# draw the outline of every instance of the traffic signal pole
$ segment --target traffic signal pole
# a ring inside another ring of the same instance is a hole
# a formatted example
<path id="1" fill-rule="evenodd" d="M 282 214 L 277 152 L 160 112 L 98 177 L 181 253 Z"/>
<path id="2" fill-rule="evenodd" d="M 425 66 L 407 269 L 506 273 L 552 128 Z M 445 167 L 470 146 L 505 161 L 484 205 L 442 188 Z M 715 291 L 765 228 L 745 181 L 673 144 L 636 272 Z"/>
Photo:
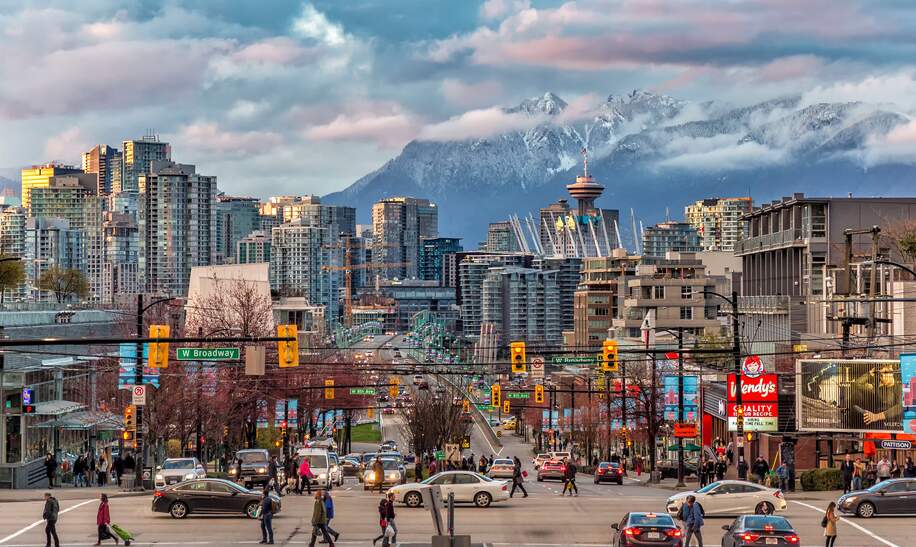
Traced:
<path id="1" fill-rule="evenodd" d="M 142 477 L 144 460 L 143 456 L 144 442 L 143 434 L 144 414 L 144 409 L 145 405 L 140 405 L 136 407 L 135 462 L 135 488 L 142 490 L 143 486 Z M 136 332 L 137 340 L 135 351 L 136 351 L 135 368 L 135 380 L 134 385 L 139 386 L 144 384 L 143 372 L 143 343 L 139 341 L 143 336 L 143 315 L 144 311 L 143 302 L 143 294 L 137 294 Z"/>
<path id="2" fill-rule="evenodd" d="M 684 423 L 684 367 L 683 344 L 683 328 L 678 328 L 677 332 L 678 336 L 678 416 L 676 423 Z M 684 487 L 685 465 L 683 437 L 677 435 L 678 469 L 678 480 L 677 487 Z"/>

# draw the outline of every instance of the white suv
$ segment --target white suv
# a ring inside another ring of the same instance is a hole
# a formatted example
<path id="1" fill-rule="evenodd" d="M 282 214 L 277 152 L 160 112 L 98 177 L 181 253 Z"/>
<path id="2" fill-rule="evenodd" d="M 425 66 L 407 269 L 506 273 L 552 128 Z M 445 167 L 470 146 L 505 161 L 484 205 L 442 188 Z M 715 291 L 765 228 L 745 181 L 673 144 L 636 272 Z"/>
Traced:
<path id="1" fill-rule="evenodd" d="M 297 452 L 300 463 L 304 457 L 308 459 L 312 475 L 311 483 L 321 488 L 330 489 L 333 483 L 331 475 L 331 468 L 332 464 L 326 449 L 320 448 L 300 448 Z"/>
<path id="2" fill-rule="evenodd" d="M 157 469 L 155 477 L 155 487 L 159 488 L 185 481 L 186 480 L 193 480 L 207 477 L 203 465 L 194 457 L 190 458 L 167 458 Z"/>

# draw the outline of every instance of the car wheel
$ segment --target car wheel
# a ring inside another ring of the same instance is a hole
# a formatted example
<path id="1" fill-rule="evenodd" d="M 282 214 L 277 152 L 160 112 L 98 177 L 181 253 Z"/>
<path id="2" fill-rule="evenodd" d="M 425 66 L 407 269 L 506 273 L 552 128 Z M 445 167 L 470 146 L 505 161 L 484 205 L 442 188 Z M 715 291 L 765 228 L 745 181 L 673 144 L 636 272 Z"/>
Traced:
<path id="1" fill-rule="evenodd" d="M 857 507 L 856 513 L 859 517 L 866 518 L 870 518 L 875 515 L 875 506 L 870 502 L 863 502 Z"/>
<path id="2" fill-rule="evenodd" d="M 771 503 L 767 502 L 761 502 L 756 506 L 755 511 L 756 514 L 765 515 L 770 515 L 774 513 L 774 507 Z"/>
<path id="3" fill-rule="evenodd" d="M 422 497 L 419 492 L 413 491 L 406 494 L 404 498 L 404 503 L 409 507 L 414 508 L 419 507 L 422 503 Z"/>
<path id="4" fill-rule="evenodd" d="M 485 508 L 489 506 L 492 502 L 492 498 L 490 494 L 486 492 L 478 492 L 474 497 L 474 502 L 477 507 Z"/>
<path id="5" fill-rule="evenodd" d="M 186 517 L 188 513 L 188 507 L 185 503 L 180 501 L 176 501 L 170 506 L 169 512 L 172 517 L 176 519 L 182 519 Z"/>
<path id="6" fill-rule="evenodd" d="M 249 502 L 245 507 L 245 513 L 248 517 L 252 519 L 256 519 L 257 517 L 258 508 L 259 504 L 256 502 Z"/>

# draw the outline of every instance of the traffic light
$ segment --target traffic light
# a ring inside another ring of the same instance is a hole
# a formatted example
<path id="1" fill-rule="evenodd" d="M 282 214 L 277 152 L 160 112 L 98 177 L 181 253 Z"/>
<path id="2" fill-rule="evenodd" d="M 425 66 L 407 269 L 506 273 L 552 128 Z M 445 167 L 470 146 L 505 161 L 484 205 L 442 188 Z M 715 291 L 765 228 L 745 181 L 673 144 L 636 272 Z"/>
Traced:
<path id="1" fill-rule="evenodd" d="M 152 368 L 168 368 L 168 358 L 169 344 L 166 342 L 149 343 L 148 356 L 148 366 Z M 170 334 L 170 327 L 167 325 L 151 325 L 149 331 L 149 338 L 168 338 Z"/>
<path id="2" fill-rule="evenodd" d="M 525 342 L 511 342 L 510 347 L 511 369 L 513 374 L 520 374 L 526 372 L 526 347 Z"/>
<path id="3" fill-rule="evenodd" d="M 399 394 L 399 379 L 395 377 L 390 377 L 389 380 L 390 385 L 389 388 L 389 396 L 393 398 L 397 397 Z"/>
<path id="4" fill-rule="evenodd" d="M 331 400 L 335 398 L 334 381 L 333 379 L 326 379 L 324 383 L 325 384 L 324 397 L 327 400 Z"/>
<path id="5" fill-rule="evenodd" d="M 367 418 L 369 419 L 373 419 L 374 417 L 374 408 L 371 407 L 367 409 Z"/>
<path id="6" fill-rule="evenodd" d="M 135 410 L 134 405 L 128 405 L 125 410 L 124 415 L 124 422 L 125 424 L 124 429 L 127 431 L 136 431 Z"/>
<path id="7" fill-rule="evenodd" d="M 470 411 L 470 402 L 467 398 L 463 400 L 462 408 L 464 413 L 469 413 Z"/>
<path id="8" fill-rule="evenodd" d="M 500 384 L 493 384 L 491 387 L 491 396 L 490 405 L 495 407 L 499 406 L 501 400 L 500 393 Z"/>
<path id="9" fill-rule="evenodd" d="M 125 441 L 129 442 L 134 440 L 134 432 L 132 431 L 123 431 L 122 434 L 122 440 Z"/>
<path id="10" fill-rule="evenodd" d="M 295 367 L 299 367 L 299 351 L 297 327 L 295 324 L 277 325 L 278 337 L 285 338 L 292 338 L 292 341 L 278 341 L 278 356 L 280 368 Z"/>
<path id="11" fill-rule="evenodd" d="M 511 400 L 507 399 L 503 401 L 503 413 L 506 414 L 510 413 L 510 401 Z"/>
<path id="12" fill-rule="evenodd" d="M 544 403 L 544 386 L 540 384 L 535 386 L 534 399 L 535 403 L 540 404 Z"/>
<path id="13" fill-rule="evenodd" d="M 619 368 L 618 355 L 618 344 L 616 340 L 604 340 L 602 348 L 601 370 L 605 372 L 617 372 Z"/>

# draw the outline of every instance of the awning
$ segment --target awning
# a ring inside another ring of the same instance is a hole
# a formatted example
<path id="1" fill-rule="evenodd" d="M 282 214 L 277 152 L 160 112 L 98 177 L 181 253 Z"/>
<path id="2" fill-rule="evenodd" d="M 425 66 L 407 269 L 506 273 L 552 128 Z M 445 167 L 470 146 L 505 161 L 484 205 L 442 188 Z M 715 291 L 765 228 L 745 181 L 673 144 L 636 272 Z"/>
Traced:
<path id="1" fill-rule="evenodd" d="M 65 430 L 87 430 L 94 427 L 98 430 L 105 431 L 118 431 L 124 428 L 124 422 L 122 417 L 109 412 L 94 411 L 81 411 L 74 412 L 60 418 L 33 425 L 34 428 L 57 428 Z"/>
<path id="2" fill-rule="evenodd" d="M 82 409 L 85 405 L 75 402 L 63 400 L 52 400 L 54 401 L 39 402 L 35 404 L 35 410 L 34 415 L 43 416 L 58 416 L 74 412 Z"/>

